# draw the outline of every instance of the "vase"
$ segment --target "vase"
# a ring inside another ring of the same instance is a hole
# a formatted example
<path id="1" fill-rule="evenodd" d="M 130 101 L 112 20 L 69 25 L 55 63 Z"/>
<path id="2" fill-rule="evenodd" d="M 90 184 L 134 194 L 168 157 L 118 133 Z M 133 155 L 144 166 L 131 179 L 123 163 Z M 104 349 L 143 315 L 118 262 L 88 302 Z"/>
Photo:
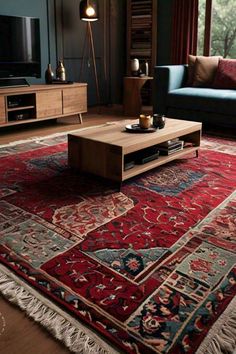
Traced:
<path id="1" fill-rule="evenodd" d="M 61 81 L 65 81 L 66 79 L 65 68 L 61 60 L 60 59 L 57 67 L 56 70 L 56 75 L 57 79 Z"/>
<path id="2" fill-rule="evenodd" d="M 48 64 L 48 66 L 45 72 L 45 80 L 46 84 L 51 84 L 54 78 L 54 74 L 52 70 L 51 64 Z"/>
<path id="3" fill-rule="evenodd" d="M 139 67 L 139 60 L 135 58 L 136 59 L 132 59 L 131 62 L 131 72 L 133 76 L 137 76 L 138 75 Z"/>
<path id="4" fill-rule="evenodd" d="M 144 70 L 145 76 L 148 76 L 149 74 L 149 65 L 147 61 L 145 63 Z"/>

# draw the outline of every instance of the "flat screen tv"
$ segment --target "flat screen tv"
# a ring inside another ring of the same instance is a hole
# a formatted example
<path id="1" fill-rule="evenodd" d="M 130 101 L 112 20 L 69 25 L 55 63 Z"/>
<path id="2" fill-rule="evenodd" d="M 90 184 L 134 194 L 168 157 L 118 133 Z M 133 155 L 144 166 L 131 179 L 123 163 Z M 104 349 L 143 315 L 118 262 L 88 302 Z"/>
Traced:
<path id="1" fill-rule="evenodd" d="M 41 65 L 40 42 L 40 26 L 38 18 L 0 15 L 0 78 L 11 78 L 32 77 L 41 78 Z"/>

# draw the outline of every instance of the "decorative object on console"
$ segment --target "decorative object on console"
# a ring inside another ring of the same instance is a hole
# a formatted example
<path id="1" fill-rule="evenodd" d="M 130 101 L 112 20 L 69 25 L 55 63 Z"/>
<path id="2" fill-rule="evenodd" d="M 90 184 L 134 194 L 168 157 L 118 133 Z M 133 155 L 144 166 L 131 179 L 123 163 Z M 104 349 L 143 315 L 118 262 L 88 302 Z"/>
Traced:
<path id="1" fill-rule="evenodd" d="M 166 119 L 165 120 L 165 116 L 161 114 L 154 114 L 153 117 L 153 125 L 155 128 L 159 128 L 160 129 L 164 128 Z"/>
<path id="2" fill-rule="evenodd" d="M 54 73 L 52 69 L 51 64 L 49 63 L 46 71 L 45 72 L 45 80 L 46 84 L 52 84 L 52 82 L 54 78 Z"/>
<path id="3" fill-rule="evenodd" d="M 60 61 L 59 59 L 58 65 L 56 69 L 56 78 L 61 81 L 65 81 L 66 79 L 65 67 L 64 66 L 61 59 Z"/>
<path id="4" fill-rule="evenodd" d="M 87 26 L 86 31 L 85 39 L 84 40 L 82 58 L 79 77 L 80 77 L 80 81 L 82 76 L 85 59 L 86 49 L 88 49 L 89 56 L 91 52 L 92 55 L 92 62 L 94 74 L 96 90 L 97 100 L 98 105 L 100 105 L 100 101 L 99 84 L 98 79 L 96 62 L 94 44 L 91 22 L 96 21 L 97 21 L 99 17 L 98 10 L 98 5 L 96 1 L 92 0 L 81 0 L 80 5 L 80 18 L 82 21 L 86 21 Z"/>

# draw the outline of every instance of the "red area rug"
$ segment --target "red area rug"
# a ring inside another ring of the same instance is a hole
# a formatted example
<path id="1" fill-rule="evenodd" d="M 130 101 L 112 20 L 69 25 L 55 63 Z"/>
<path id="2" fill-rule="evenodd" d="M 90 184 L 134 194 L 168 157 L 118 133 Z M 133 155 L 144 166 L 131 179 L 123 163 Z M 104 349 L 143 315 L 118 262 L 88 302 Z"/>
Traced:
<path id="1" fill-rule="evenodd" d="M 51 330 L 74 351 L 101 353 L 113 352 L 136 353 L 232 353 L 236 345 L 236 303 L 234 299 L 236 292 L 236 204 L 236 156 L 230 153 L 235 151 L 236 142 L 213 139 L 204 140 L 199 157 L 189 156 L 146 173 L 123 184 L 121 191 L 117 191 L 114 184 L 89 176 L 76 174 L 67 167 L 67 145 L 64 136 L 0 148 L 0 259 L 3 266 L 0 273 L 0 290 L 12 301 L 16 302 L 35 319 Z M 80 327 L 79 321 L 89 327 L 93 332 Z M 224 153 L 216 151 L 223 147 Z"/>

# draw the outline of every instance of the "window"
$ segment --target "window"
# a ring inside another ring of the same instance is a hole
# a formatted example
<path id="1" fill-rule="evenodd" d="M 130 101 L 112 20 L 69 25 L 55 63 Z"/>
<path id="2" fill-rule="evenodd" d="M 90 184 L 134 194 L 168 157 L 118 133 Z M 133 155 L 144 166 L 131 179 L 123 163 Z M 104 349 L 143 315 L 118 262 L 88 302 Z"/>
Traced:
<path id="1" fill-rule="evenodd" d="M 198 23 L 198 35 L 197 54 L 199 55 L 203 55 L 204 53 L 204 43 L 205 25 L 206 6 L 206 0 L 199 0 L 199 4 Z"/>
<path id="2" fill-rule="evenodd" d="M 236 4 L 236 0 L 199 0 L 198 34 L 198 55 L 220 55 L 226 58 L 236 58 L 236 22 L 235 18 Z"/>

